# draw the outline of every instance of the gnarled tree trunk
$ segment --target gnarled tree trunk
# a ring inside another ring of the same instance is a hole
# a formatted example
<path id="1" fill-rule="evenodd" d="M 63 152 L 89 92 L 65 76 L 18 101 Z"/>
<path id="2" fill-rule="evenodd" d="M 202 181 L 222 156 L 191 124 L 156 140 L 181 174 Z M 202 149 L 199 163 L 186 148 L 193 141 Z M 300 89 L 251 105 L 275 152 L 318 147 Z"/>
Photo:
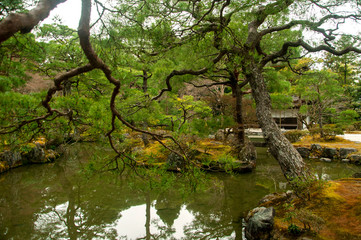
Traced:
<path id="1" fill-rule="evenodd" d="M 286 178 L 286 179 L 291 180 L 296 178 L 300 178 L 303 180 L 308 177 L 309 173 L 301 156 L 284 135 L 283 135 L 272 117 L 271 110 L 271 100 L 262 74 L 262 70 L 255 62 L 248 62 L 246 72 L 245 74 L 250 83 L 252 89 L 252 93 L 256 103 L 256 112 L 258 120 L 263 132 L 264 137 L 269 147 L 270 153 L 277 159 Z"/>

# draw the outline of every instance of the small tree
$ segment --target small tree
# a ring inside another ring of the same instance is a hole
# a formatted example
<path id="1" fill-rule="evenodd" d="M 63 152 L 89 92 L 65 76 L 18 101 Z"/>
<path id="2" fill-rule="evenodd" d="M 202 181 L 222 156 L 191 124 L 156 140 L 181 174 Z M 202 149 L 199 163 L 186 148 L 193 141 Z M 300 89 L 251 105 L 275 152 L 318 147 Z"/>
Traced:
<path id="1" fill-rule="evenodd" d="M 322 70 L 320 71 L 315 71 L 309 72 L 298 79 L 296 83 L 295 90 L 298 95 L 304 100 L 305 104 L 301 107 L 300 112 L 309 116 L 313 122 L 319 125 L 321 137 L 325 134 L 323 132 L 324 118 L 329 111 L 328 111 L 336 102 L 340 97 L 343 91 L 343 90 L 339 85 L 337 79 L 337 75 L 329 71 Z"/>

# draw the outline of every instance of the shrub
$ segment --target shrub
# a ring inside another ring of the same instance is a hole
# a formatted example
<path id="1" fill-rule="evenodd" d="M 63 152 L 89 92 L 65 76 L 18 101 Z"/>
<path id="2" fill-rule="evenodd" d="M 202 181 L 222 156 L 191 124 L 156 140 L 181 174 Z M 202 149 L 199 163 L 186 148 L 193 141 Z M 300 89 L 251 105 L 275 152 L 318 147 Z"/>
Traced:
<path id="1" fill-rule="evenodd" d="M 301 230 L 298 226 L 294 224 L 290 224 L 288 227 L 288 232 L 291 234 L 296 236 L 301 234 L 302 231 Z"/>
<path id="2" fill-rule="evenodd" d="M 323 133 L 324 137 L 322 137 L 326 140 L 334 140 L 337 134 L 338 135 L 342 135 L 344 134 L 342 129 L 333 124 L 328 124 L 323 127 Z"/>
<path id="3" fill-rule="evenodd" d="M 361 130 L 361 121 L 356 121 L 358 122 L 354 122 L 353 125 L 356 131 L 357 130 Z"/>
<path id="4" fill-rule="evenodd" d="M 355 121 L 356 123 L 356 119 L 359 118 L 359 114 L 354 110 L 350 109 L 348 109 L 341 112 L 340 113 L 338 117 L 337 122 L 343 125 L 352 125 Z"/>
<path id="5" fill-rule="evenodd" d="M 291 130 L 284 133 L 284 134 L 287 139 L 292 143 L 294 143 L 300 140 L 301 138 L 302 137 L 307 135 L 307 131 L 301 130 Z"/>
<path id="6" fill-rule="evenodd" d="M 328 141 L 333 140 L 336 138 L 336 135 L 342 135 L 344 134 L 342 128 L 339 127 L 334 124 L 326 124 L 328 125 L 324 125 L 324 126 L 322 129 L 318 127 L 313 128 L 309 130 L 311 136 L 314 137 L 319 134 L 321 135 L 321 136 L 324 140 Z M 322 137 L 322 133 L 323 133 L 323 137 Z"/>

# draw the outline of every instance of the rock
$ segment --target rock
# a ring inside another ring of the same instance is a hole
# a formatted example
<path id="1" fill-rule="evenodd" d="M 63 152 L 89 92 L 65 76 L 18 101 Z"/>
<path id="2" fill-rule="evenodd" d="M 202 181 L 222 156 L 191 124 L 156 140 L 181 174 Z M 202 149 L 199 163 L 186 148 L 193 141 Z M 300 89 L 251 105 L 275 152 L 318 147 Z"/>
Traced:
<path id="1" fill-rule="evenodd" d="M 255 167 L 256 167 L 255 163 L 251 162 L 247 162 L 235 161 L 234 164 L 233 168 L 232 166 L 232 171 L 238 173 L 247 173 L 252 172 Z"/>
<path id="2" fill-rule="evenodd" d="M 346 163 L 350 163 L 350 159 L 342 159 L 341 162 Z"/>
<path id="3" fill-rule="evenodd" d="M 255 148 L 252 142 L 246 138 L 244 146 L 242 147 L 238 153 L 238 159 L 243 162 L 247 162 L 254 163 L 255 165 L 257 157 L 257 153 Z"/>
<path id="4" fill-rule="evenodd" d="M 28 152 L 23 154 L 24 157 L 28 162 L 33 163 L 43 163 L 48 162 L 48 159 L 46 158 L 44 149 L 38 144 L 37 144 Z"/>
<path id="5" fill-rule="evenodd" d="M 6 163 L 9 167 L 10 168 L 16 167 L 20 165 L 22 165 L 22 158 L 20 152 L 15 151 L 15 152 L 10 151 L 6 151 L 0 154 L 0 161 L 2 161 Z"/>
<path id="6" fill-rule="evenodd" d="M 311 144 L 311 148 L 310 146 L 311 150 L 312 151 L 322 151 L 322 146 L 318 144 Z"/>
<path id="7" fill-rule="evenodd" d="M 361 172 L 357 173 L 355 173 L 351 176 L 354 178 L 361 178 Z"/>
<path id="8" fill-rule="evenodd" d="M 271 231 L 273 230 L 274 222 L 275 211 L 273 207 L 266 208 L 264 207 L 259 207 L 250 211 L 246 219 L 246 222 L 245 233 L 248 240 L 265 240 L 270 239 L 271 235 Z"/>
<path id="9" fill-rule="evenodd" d="M 238 160 L 235 165 L 238 167 L 233 167 L 232 171 L 236 172 L 241 173 L 251 172 L 256 166 L 257 153 L 255 148 L 252 142 L 246 138 L 244 146 L 239 150 L 238 155 Z"/>
<path id="10" fill-rule="evenodd" d="M 323 149 L 322 155 L 323 157 L 333 159 L 338 157 L 338 152 L 336 148 L 329 148 L 327 147 Z"/>
<path id="11" fill-rule="evenodd" d="M 10 169 L 30 163 L 46 163 L 54 161 L 59 155 L 56 151 L 50 149 L 46 151 L 45 146 L 46 146 L 44 141 L 39 142 L 39 139 L 37 142 L 25 145 L 20 146 L 17 151 L 7 151 L 0 153 L 0 173 L 4 172 Z"/>
<path id="12" fill-rule="evenodd" d="M 328 158 L 320 158 L 320 161 L 327 162 L 332 162 L 332 159 Z"/>
<path id="13" fill-rule="evenodd" d="M 131 150 L 133 154 L 138 154 L 139 155 L 143 153 L 144 152 L 144 148 L 139 146 L 137 146 L 132 149 Z"/>
<path id="14" fill-rule="evenodd" d="M 215 135 L 214 139 L 217 141 L 224 141 L 225 137 L 224 131 L 223 129 L 219 129 L 215 134 L 214 137 Z"/>
<path id="15" fill-rule="evenodd" d="M 288 197 L 289 197 L 287 193 L 272 193 L 267 195 L 260 200 L 259 204 L 272 205 L 276 205 L 277 203 L 285 201 Z M 292 194 L 291 192 L 290 197 Z"/>
<path id="16" fill-rule="evenodd" d="M 297 147 L 296 149 L 300 154 L 302 158 L 309 158 L 310 154 L 310 149 L 305 147 Z"/>
<path id="17" fill-rule="evenodd" d="M 357 149 L 353 148 L 340 148 L 339 152 L 340 156 L 341 159 L 345 159 L 350 153 L 357 152 Z"/>
<path id="18" fill-rule="evenodd" d="M 287 197 L 291 197 L 294 193 L 293 190 L 287 190 L 286 193 Z"/>
<path id="19" fill-rule="evenodd" d="M 168 157 L 166 161 L 167 167 L 168 170 L 173 171 L 182 171 L 180 170 L 184 169 L 185 163 L 185 159 L 182 157 L 172 152 Z"/>
<path id="20" fill-rule="evenodd" d="M 352 164 L 353 163 L 359 165 L 361 164 L 361 155 L 355 154 L 350 156 L 349 157 L 349 158 Z"/>

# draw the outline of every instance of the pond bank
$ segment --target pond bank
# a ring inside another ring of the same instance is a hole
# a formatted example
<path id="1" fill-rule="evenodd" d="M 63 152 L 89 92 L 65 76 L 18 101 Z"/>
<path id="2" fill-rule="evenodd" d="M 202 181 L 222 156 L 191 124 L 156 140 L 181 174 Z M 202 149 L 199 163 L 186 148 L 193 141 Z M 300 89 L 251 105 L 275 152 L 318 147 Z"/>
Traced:
<path id="1" fill-rule="evenodd" d="M 117 172 L 101 171 L 93 173 L 91 169 L 97 163 L 105 164 L 108 155 L 112 159 L 114 152 L 106 146 L 87 143 L 77 143 L 67 148 L 58 160 L 50 164 L 30 165 L 10 170 L 0 176 L 0 239 L 69 239 L 76 236 L 80 239 L 110 239 L 156 237 L 160 239 L 218 239 L 242 239 L 242 219 L 250 209 L 255 208 L 262 197 L 272 192 L 279 192 L 287 189 L 287 184 L 277 162 L 267 152 L 266 148 L 257 148 L 257 167 L 253 172 L 246 174 L 233 174 L 215 173 L 198 176 L 200 181 L 196 192 L 192 191 L 190 182 L 179 174 L 161 172 L 162 178 L 157 177 L 153 179 L 137 177 L 127 172 L 120 176 Z M 361 168 L 350 164 L 347 169 L 336 163 L 315 162 L 310 164 L 319 176 L 327 174 L 330 179 L 348 177 Z"/>
<path id="2" fill-rule="evenodd" d="M 0 174 L 14 168 L 29 164 L 39 164 L 53 162 L 59 155 L 59 153 L 51 149 L 47 149 L 45 143 L 45 139 L 39 139 L 31 143 L 25 144 L 21 146 L 14 150 L 5 150 L 4 152 L 0 152 Z"/>
<path id="3" fill-rule="evenodd" d="M 256 216 L 261 214 L 260 210 L 271 212 L 268 215 L 268 227 L 263 234 L 269 239 L 276 239 L 293 240 L 291 239 L 336 240 L 344 239 L 351 240 L 357 240 L 361 239 L 361 200 L 359 196 L 361 195 L 361 179 L 351 179 L 353 178 L 327 182 L 321 189 L 314 189 L 309 198 L 299 198 L 294 195 L 290 196 L 282 194 L 265 197 L 260 206 L 262 208 L 254 210 L 253 216 L 250 216 L 251 223 Z"/>

